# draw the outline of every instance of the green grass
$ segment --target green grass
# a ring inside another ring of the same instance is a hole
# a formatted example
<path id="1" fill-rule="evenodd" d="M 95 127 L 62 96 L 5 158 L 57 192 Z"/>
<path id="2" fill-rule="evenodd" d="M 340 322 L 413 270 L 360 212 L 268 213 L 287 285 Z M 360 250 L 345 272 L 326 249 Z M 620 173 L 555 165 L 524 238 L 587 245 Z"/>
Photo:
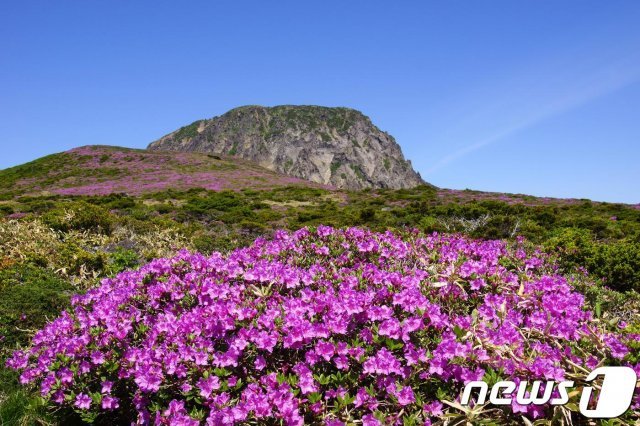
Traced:
<path id="1" fill-rule="evenodd" d="M 4 426 L 21 426 L 44 425 L 53 425 L 59 422 L 50 411 L 42 398 L 28 391 L 20 389 L 16 389 L 8 394 L 3 396 L 4 399 L 0 401 L 0 424 Z M 3 381 L 7 379 L 0 371 L 0 377 Z"/>
<path id="2" fill-rule="evenodd" d="M 6 190 L 10 191 L 17 182 L 22 179 L 37 179 L 45 184 L 50 182 L 49 176 L 51 171 L 63 169 L 72 164 L 76 156 L 64 152 L 59 154 L 52 154 L 24 164 L 10 168 L 0 170 L 0 189 Z"/>

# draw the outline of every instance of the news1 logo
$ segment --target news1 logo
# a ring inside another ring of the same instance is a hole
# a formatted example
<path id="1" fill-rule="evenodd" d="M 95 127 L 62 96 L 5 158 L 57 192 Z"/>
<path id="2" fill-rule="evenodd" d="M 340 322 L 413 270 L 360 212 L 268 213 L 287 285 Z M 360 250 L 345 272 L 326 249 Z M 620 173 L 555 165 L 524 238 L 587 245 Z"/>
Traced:
<path id="1" fill-rule="evenodd" d="M 590 418 L 614 418 L 619 416 L 629 409 L 636 388 L 637 376 L 633 368 L 621 366 L 608 366 L 595 369 L 586 377 L 585 382 L 591 382 L 599 376 L 604 376 L 595 404 L 595 408 L 590 408 L 594 386 L 584 386 L 580 399 L 579 408 L 581 414 Z M 490 393 L 487 382 L 477 381 L 472 381 L 465 386 L 461 400 L 461 405 L 469 405 L 472 391 L 478 389 L 477 404 L 485 404 L 489 392 L 489 402 L 495 405 L 510 405 L 513 400 L 512 393 L 518 388 L 515 398 L 516 402 L 521 405 L 542 405 L 548 403 L 552 405 L 564 405 L 569 401 L 568 390 L 574 386 L 574 381 L 565 381 L 558 383 L 551 381 L 545 383 L 543 394 L 540 396 L 541 381 L 534 381 L 529 392 L 527 381 L 522 381 L 518 386 L 512 381 L 501 381 L 492 386 Z M 551 398 L 554 388 L 558 391 L 558 398 Z"/>

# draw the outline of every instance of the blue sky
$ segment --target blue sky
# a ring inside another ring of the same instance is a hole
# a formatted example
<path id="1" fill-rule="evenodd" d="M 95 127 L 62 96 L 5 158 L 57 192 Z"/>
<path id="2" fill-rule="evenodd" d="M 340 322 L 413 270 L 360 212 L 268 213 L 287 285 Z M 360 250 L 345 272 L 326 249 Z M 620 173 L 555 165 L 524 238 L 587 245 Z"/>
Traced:
<path id="1" fill-rule="evenodd" d="M 378 126 L 394 135 L 423 178 L 437 186 L 640 203 L 640 1 L 513 1 L 225 1 L 22 1 L 0 4 L 0 169 L 87 143 L 140 147 L 193 120 L 219 115 L 238 105 L 312 104 L 354 107 L 369 115 Z"/>

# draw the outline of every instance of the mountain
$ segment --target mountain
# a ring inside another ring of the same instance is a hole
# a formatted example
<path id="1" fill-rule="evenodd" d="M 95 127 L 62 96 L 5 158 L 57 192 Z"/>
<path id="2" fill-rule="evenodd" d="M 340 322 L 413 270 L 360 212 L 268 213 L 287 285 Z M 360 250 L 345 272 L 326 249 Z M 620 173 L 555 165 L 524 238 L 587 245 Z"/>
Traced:
<path id="1" fill-rule="evenodd" d="M 246 106 L 233 109 L 221 116 L 195 122 L 179 129 L 150 144 L 148 148 L 155 151 L 201 152 L 219 155 L 231 155 L 255 162 L 268 169 L 314 182 L 347 189 L 380 188 L 409 188 L 424 184 L 419 174 L 413 170 L 410 161 L 405 160 L 400 147 L 392 136 L 376 127 L 367 116 L 354 109 L 313 106 L 295 106 L 288 105 L 271 107 Z"/>
<path id="2" fill-rule="evenodd" d="M 170 189 L 185 190 L 198 187 L 212 190 L 235 189 L 263 189 L 291 185 L 321 187 L 304 180 L 274 172 L 242 159 L 198 153 L 161 152 L 106 146 L 84 146 L 61 153 L 54 154 L 11 168 L 0 170 L 0 197 L 5 199 L 18 195 L 44 195 L 48 194 L 71 195 L 106 195 L 112 193 L 126 193 L 130 195 L 138 195 Z"/>

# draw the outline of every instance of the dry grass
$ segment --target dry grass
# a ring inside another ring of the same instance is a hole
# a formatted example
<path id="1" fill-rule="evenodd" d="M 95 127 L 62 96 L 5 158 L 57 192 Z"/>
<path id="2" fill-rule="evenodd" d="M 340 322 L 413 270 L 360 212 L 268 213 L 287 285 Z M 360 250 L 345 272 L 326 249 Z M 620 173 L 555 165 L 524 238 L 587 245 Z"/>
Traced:
<path id="1" fill-rule="evenodd" d="M 50 269 L 79 288 L 88 288 L 108 273 L 105 265 L 110 255 L 120 247 L 128 249 L 136 253 L 142 262 L 159 257 L 170 257 L 182 248 L 193 249 L 190 240 L 175 230 L 157 228 L 142 234 L 124 227 L 118 227 L 109 235 L 88 231 L 71 230 L 67 232 L 55 231 L 38 219 L 10 220 L 0 221 L 0 269 L 6 268 L 16 263 L 31 262 Z"/>

